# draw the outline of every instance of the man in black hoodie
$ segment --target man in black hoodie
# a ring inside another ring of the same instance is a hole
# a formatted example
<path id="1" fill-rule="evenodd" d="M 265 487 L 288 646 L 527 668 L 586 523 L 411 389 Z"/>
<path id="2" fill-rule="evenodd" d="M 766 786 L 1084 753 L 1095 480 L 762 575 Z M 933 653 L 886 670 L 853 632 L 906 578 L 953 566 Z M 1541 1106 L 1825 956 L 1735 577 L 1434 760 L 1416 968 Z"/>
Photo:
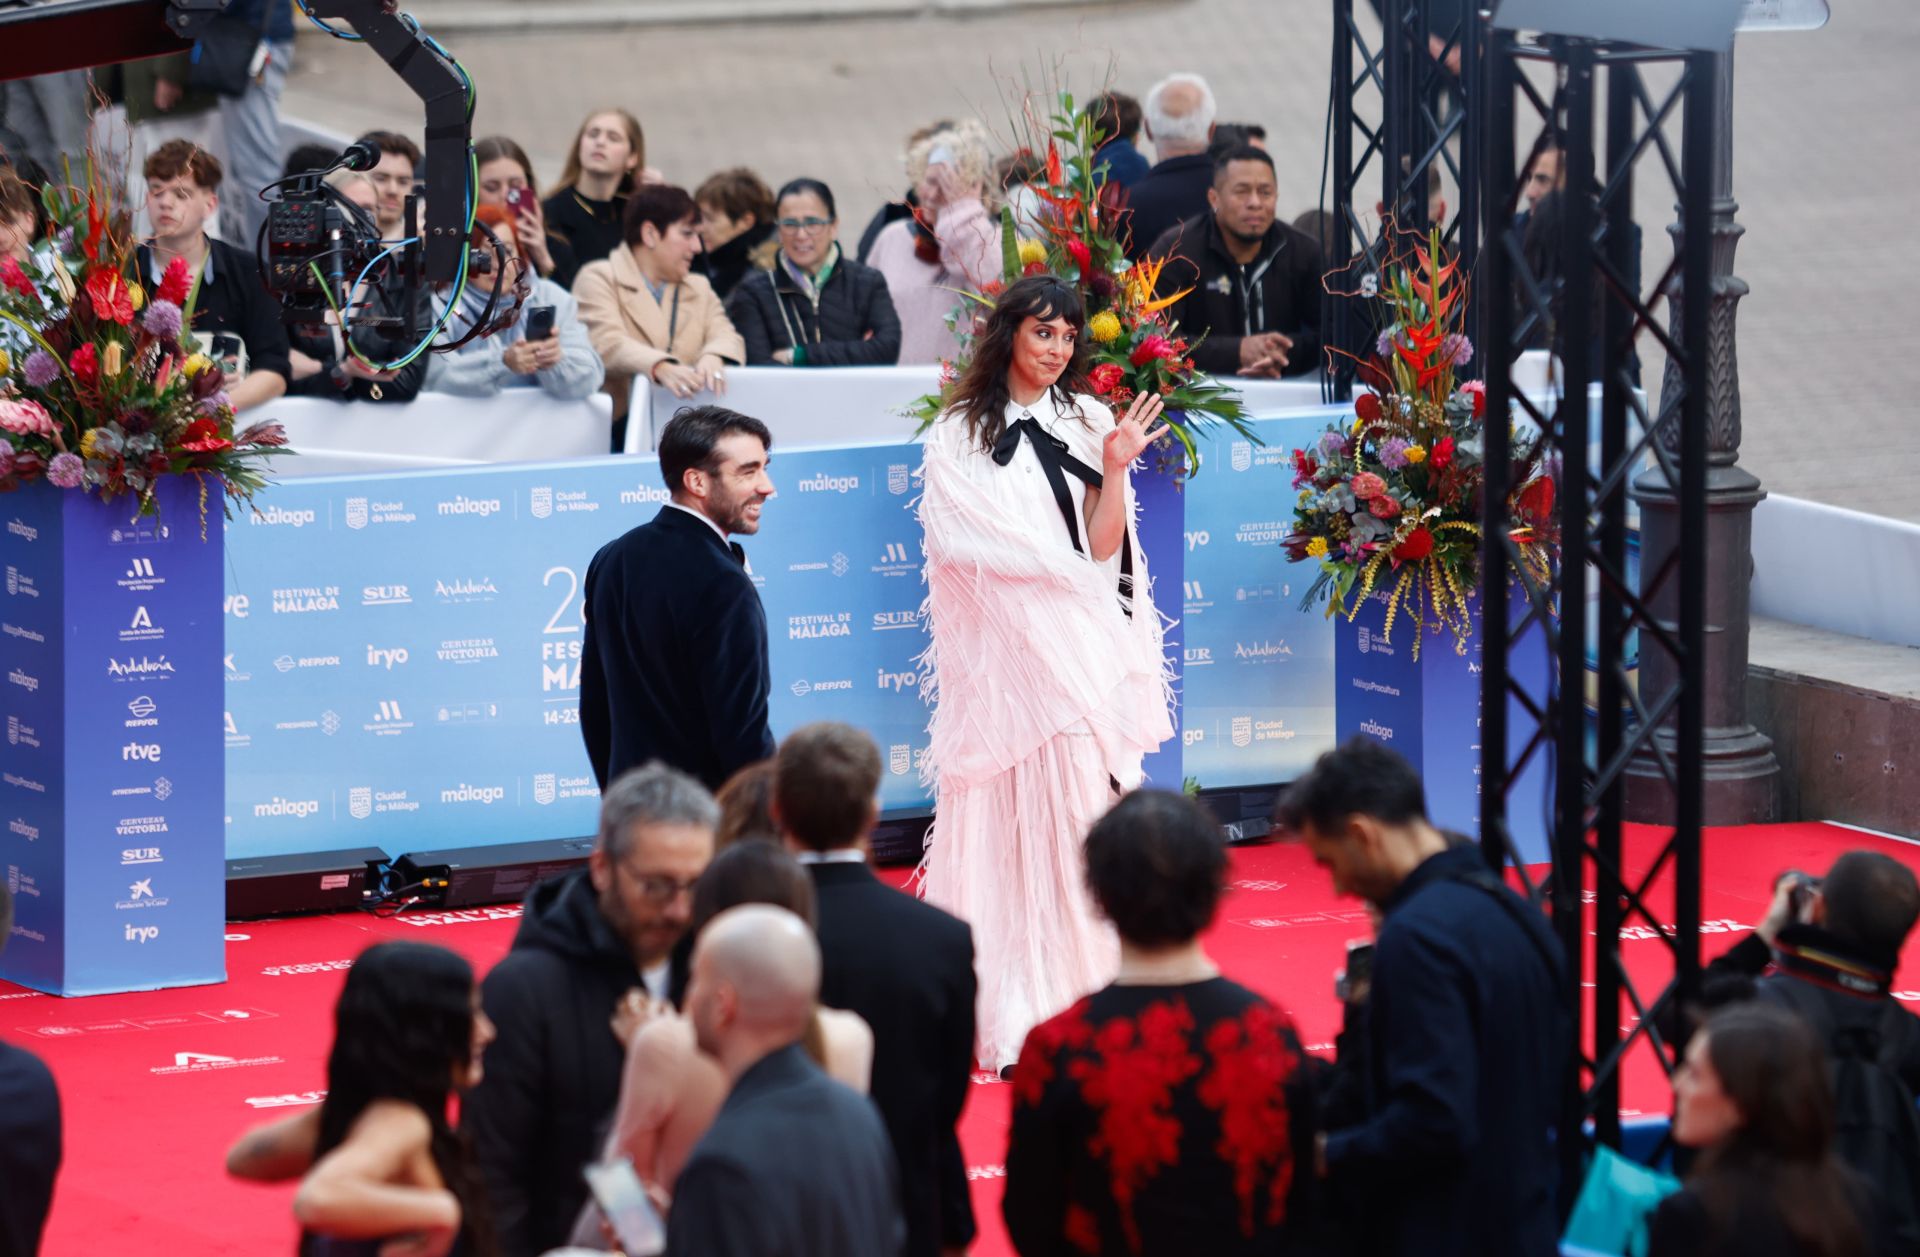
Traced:
<path id="1" fill-rule="evenodd" d="M 1242 145 L 1222 155 L 1215 164 L 1208 212 L 1166 229 L 1146 254 L 1168 262 L 1156 288 L 1160 295 L 1186 294 L 1167 311 L 1184 339 L 1199 342 L 1189 354 L 1196 367 L 1211 374 L 1275 378 L 1304 374 L 1319 367 L 1322 258 L 1317 240 L 1276 219 L 1277 187 L 1272 158 L 1262 149 Z"/>
<path id="2" fill-rule="evenodd" d="M 605 791 L 597 840 L 587 867 L 538 884 L 525 899 L 523 921 L 511 949 L 482 983 L 482 1002 L 499 1035 L 488 1051 L 485 1078 L 467 1099 L 462 1124 L 472 1134 L 488 1189 L 501 1254 L 528 1257 L 565 1244 L 587 1194 L 581 1168 L 596 1158 L 617 1098 L 626 1048 L 611 1025 L 617 1007 L 636 990 L 655 1002 L 667 998 L 670 953 L 688 926 L 692 885 L 711 859 L 718 808 L 706 790 L 689 776 L 655 762 L 624 774 Z"/>

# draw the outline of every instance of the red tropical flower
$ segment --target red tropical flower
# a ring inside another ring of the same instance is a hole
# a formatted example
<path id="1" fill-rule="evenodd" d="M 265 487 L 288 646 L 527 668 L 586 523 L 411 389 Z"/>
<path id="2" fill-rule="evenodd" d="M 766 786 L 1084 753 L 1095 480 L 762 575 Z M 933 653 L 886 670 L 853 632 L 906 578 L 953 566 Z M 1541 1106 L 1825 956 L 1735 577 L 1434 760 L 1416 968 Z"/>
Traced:
<path id="1" fill-rule="evenodd" d="M 82 383 L 93 383 L 98 377 L 98 355 L 95 345 L 90 341 L 79 346 L 70 357 L 68 365 L 76 379 Z"/>
<path id="2" fill-rule="evenodd" d="M 1096 395 L 1105 396 L 1125 378 L 1125 371 L 1118 363 L 1104 362 L 1094 367 L 1089 373 L 1089 382 Z"/>
<path id="3" fill-rule="evenodd" d="M 195 420 L 187 426 L 178 444 L 181 449 L 197 453 L 213 453 L 233 448 L 233 442 L 220 434 L 219 424 L 211 418 L 203 417 Z"/>
<path id="4" fill-rule="evenodd" d="M 1137 345 L 1130 356 L 1130 362 L 1137 367 L 1144 366 L 1151 361 L 1168 359 L 1174 356 L 1171 342 L 1164 336 L 1157 334 L 1150 334 Z"/>
<path id="5" fill-rule="evenodd" d="M 1090 249 L 1084 241 L 1077 239 L 1071 239 L 1066 242 L 1066 250 L 1073 259 L 1083 281 L 1087 278 L 1092 268 L 1092 261 Z"/>
<path id="6" fill-rule="evenodd" d="M 10 256 L 0 257 L 0 284 L 29 297 L 37 297 L 34 286 L 18 263 Z"/>
<path id="7" fill-rule="evenodd" d="M 1355 399 L 1355 411 L 1358 418 L 1368 423 L 1377 422 L 1383 414 L 1380 399 L 1375 393 L 1366 392 Z"/>
<path id="8" fill-rule="evenodd" d="M 157 293 L 157 298 L 183 307 L 190 292 L 193 277 L 189 265 L 183 257 L 175 256 L 167 266 Z"/>
<path id="9" fill-rule="evenodd" d="M 1369 503 L 1369 508 L 1373 516 L 1382 519 L 1392 519 L 1401 514 L 1402 507 L 1399 501 L 1388 495 L 1383 494 L 1372 499 Z"/>
<path id="10" fill-rule="evenodd" d="M 1552 479 L 1544 476 L 1534 480 L 1525 486 L 1518 495 L 1517 506 L 1520 513 L 1536 525 L 1543 525 L 1551 520 L 1555 503 L 1555 489 Z"/>
<path id="11" fill-rule="evenodd" d="M 131 324 L 134 312 L 132 297 L 124 276 L 114 270 L 98 269 L 87 279 L 86 290 L 97 318 L 123 325 Z"/>
<path id="12" fill-rule="evenodd" d="M 1399 562 L 1417 562 L 1428 557 L 1432 553 L 1434 546 L 1434 535 L 1424 526 L 1418 526 L 1396 547 L 1393 553 L 1394 559 Z"/>
<path id="13" fill-rule="evenodd" d="M 1046 177 L 1049 185 L 1057 187 L 1064 181 L 1063 165 L 1056 143 L 1049 142 L 1047 151 L 1046 164 Z"/>
<path id="14" fill-rule="evenodd" d="M 1024 276 L 1031 276 L 1048 274 L 1048 268 L 1044 262 L 1038 260 L 1027 263 L 1022 272 Z"/>
<path id="15" fill-rule="evenodd" d="M 1434 470 L 1443 470 L 1453 462 L 1455 441 L 1453 437 L 1447 436 L 1437 441 L 1431 449 L 1428 462 Z"/>

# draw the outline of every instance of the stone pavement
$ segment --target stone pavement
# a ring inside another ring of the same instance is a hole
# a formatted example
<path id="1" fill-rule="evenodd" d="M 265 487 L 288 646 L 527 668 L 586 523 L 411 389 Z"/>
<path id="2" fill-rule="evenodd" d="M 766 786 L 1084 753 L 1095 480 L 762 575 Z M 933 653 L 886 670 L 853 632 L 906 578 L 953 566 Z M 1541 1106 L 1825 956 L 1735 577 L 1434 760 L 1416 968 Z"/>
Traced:
<path id="1" fill-rule="evenodd" d="M 595 107 L 626 106 L 647 126 L 649 163 L 689 187 L 720 166 L 747 164 L 773 184 L 803 173 L 825 179 L 838 193 L 844 235 L 855 236 L 874 208 L 898 192 L 903 135 L 926 120 L 973 111 L 1004 137 L 1019 88 L 1061 74 L 1083 96 L 1108 81 L 1137 95 L 1164 72 L 1188 68 L 1210 77 L 1224 120 L 1258 121 L 1269 128 L 1287 216 L 1318 203 L 1329 61 L 1330 5 L 1324 0 L 1194 0 L 1059 7 L 1028 5 L 981 13 L 517 32 L 471 29 L 487 9 L 541 10 L 540 0 L 419 0 L 412 7 L 430 32 L 438 9 L 451 27 L 442 38 L 479 84 L 475 135 L 506 132 L 527 146 L 543 179 L 553 179 L 580 119 Z M 1818 33 L 1744 36 L 1738 52 L 1735 192 L 1746 231 L 1734 269 L 1753 289 L 1740 306 L 1740 352 L 1746 432 L 1743 460 L 1775 491 L 1920 522 L 1920 350 L 1909 333 L 1920 323 L 1920 249 L 1914 245 L 1914 205 L 1920 202 L 1920 147 L 1912 128 L 1920 113 L 1920 28 L 1909 0 L 1834 0 L 1832 24 Z M 285 106 L 291 114 L 351 133 L 376 125 L 419 131 L 421 108 L 386 67 L 360 47 L 303 33 Z M 1638 198 L 1649 275 L 1665 263 L 1672 197 L 1643 184 Z"/>

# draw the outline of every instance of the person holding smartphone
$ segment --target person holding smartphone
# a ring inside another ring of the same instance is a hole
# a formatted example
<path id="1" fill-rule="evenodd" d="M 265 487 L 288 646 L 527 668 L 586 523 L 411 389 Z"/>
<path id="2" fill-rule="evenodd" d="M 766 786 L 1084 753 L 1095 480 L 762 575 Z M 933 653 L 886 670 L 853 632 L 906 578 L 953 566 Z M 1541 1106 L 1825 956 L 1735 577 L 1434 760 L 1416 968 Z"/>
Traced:
<path id="1" fill-rule="evenodd" d="M 537 388 L 558 400 L 579 400 L 591 396 L 603 382 L 603 367 L 577 314 L 575 299 L 555 282 L 530 275 L 530 292 L 513 323 L 488 336 L 478 337 L 452 351 L 430 355 L 425 386 L 430 390 L 472 397 L 492 396 L 508 388 Z M 468 284 L 442 335 L 450 342 L 459 339 L 486 315 L 490 298 L 498 291 L 493 318 L 508 308 L 520 268 L 530 264 L 521 250 L 512 212 L 501 205 L 480 205 L 475 220 L 491 230 L 510 255 L 506 267 L 469 275 Z M 472 245 L 491 254 L 494 244 L 476 227 Z"/>
<path id="2" fill-rule="evenodd" d="M 478 204 L 503 206 L 513 214 L 510 220 L 521 254 L 540 278 L 571 275 L 577 270 L 571 245 L 565 237 L 548 229 L 530 159 L 520 144 L 505 136 L 489 136 L 474 142 L 474 153 L 478 171 Z"/>

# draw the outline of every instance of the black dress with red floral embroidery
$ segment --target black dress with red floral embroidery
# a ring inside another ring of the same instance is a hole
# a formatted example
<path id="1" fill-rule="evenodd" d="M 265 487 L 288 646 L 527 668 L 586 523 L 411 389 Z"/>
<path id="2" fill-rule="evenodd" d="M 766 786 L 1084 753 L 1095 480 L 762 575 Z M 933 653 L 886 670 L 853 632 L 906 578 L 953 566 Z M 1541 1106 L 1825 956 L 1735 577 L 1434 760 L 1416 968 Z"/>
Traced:
<path id="1" fill-rule="evenodd" d="M 1003 1209 L 1013 1243 L 1022 1257 L 1083 1254 L 1132 1254 L 1141 1257 L 1224 1257 L 1285 1252 L 1290 1226 L 1310 1188 L 1314 1124 L 1299 1044 L 1288 1016 L 1245 987 L 1217 978 L 1179 986 L 1108 986 L 1030 1032 L 1013 1076 L 1014 1102 Z"/>

